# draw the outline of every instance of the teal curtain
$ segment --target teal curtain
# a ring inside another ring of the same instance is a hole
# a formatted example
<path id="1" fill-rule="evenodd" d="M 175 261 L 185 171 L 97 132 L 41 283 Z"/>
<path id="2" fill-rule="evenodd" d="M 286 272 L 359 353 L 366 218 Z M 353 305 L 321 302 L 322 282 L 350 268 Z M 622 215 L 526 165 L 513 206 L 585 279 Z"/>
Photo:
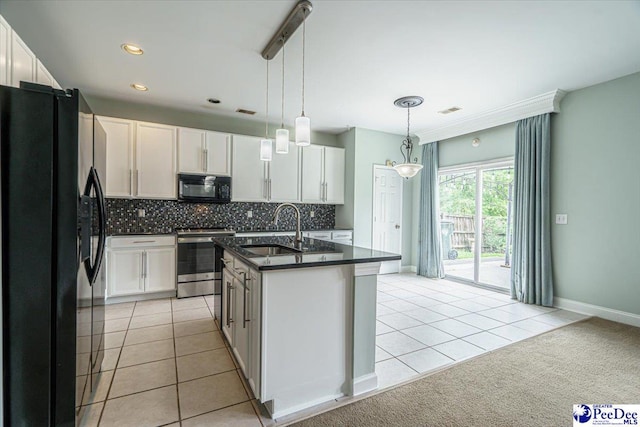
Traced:
<path id="1" fill-rule="evenodd" d="M 550 146 L 551 142 L 550 113 L 517 121 L 514 171 L 514 216 L 513 249 L 511 272 L 511 296 L 521 302 L 546 306 L 553 306 L 553 289 L 550 232 Z"/>
<path id="2" fill-rule="evenodd" d="M 420 198 L 419 215 L 418 262 L 417 273 L 422 276 L 433 278 L 444 278 L 444 272 L 442 255 L 441 232 L 440 228 L 438 186 L 438 143 L 434 142 L 422 145 L 422 162 Z"/>

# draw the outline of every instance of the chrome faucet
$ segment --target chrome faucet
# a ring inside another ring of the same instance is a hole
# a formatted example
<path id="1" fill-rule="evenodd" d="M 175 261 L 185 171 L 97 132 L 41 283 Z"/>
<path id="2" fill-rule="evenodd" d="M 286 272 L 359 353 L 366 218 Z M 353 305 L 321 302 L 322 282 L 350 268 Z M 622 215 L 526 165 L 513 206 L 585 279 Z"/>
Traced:
<path id="1" fill-rule="evenodd" d="M 299 209 L 294 205 L 290 203 L 281 203 L 276 209 L 274 215 L 274 219 L 273 221 L 276 226 L 278 221 L 279 215 L 281 210 L 286 207 L 290 207 L 294 209 L 296 218 L 296 228 L 295 241 L 296 245 L 301 245 L 303 240 L 301 230 L 300 213 Z"/>

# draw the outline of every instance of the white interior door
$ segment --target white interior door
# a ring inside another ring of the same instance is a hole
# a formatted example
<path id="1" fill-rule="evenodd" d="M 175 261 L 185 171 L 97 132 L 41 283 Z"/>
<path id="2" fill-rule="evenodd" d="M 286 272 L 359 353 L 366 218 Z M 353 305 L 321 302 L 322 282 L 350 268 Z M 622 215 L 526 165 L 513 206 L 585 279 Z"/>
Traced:
<path id="1" fill-rule="evenodd" d="M 394 169 L 389 167 L 374 165 L 374 188 L 373 215 L 372 248 L 382 251 L 401 254 L 402 221 L 402 179 Z M 380 274 L 398 273 L 400 271 L 401 261 L 382 262 Z"/>

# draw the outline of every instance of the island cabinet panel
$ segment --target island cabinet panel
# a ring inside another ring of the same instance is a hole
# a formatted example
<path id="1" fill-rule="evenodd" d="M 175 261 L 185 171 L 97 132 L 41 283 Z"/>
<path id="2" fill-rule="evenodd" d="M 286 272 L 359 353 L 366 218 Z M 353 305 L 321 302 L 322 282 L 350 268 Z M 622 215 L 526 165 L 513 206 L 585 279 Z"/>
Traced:
<path id="1" fill-rule="evenodd" d="M 310 406 L 331 400 L 347 394 L 350 381 L 350 344 L 352 305 L 352 265 L 267 271 L 262 273 L 262 310 L 263 326 L 262 344 L 263 348 L 261 400 L 275 419 Z"/>
<path id="2" fill-rule="evenodd" d="M 261 298 L 260 293 L 261 275 L 238 260 L 228 253 L 224 253 L 225 265 L 223 272 L 222 313 L 221 325 L 223 333 L 230 345 L 235 358 L 244 375 L 253 391 L 256 398 L 260 398 L 261 350 Z"/>

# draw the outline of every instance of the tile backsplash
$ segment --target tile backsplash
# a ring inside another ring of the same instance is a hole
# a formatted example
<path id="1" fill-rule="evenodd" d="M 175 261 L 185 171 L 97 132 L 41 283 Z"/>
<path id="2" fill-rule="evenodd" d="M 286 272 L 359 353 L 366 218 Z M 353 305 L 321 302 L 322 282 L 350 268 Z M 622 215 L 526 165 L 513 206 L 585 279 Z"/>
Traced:
<path id="1" fill-rule="evenodd" d="M 277 228 L 272 222 L 277 203 L 256 203 L 234 202 L 226 204 L 206 204 L 178 202 L 173 200 L 125 199 L 106 199 L 107 213 L 107 235 L 145 233 L 155 233 L 159 234 L 170 233 L 179 228 L 202 228 L 225 227 L 240 231 L 277 230 L 295 230 L 295 216 L 291 208 L 284 209 L 281 213 Z M 330 229 L 335 227 L 335 205 L 303 204 L 296 204 L 301 213 L 301 227 L 306 230 L 319 229 Z M 139 210 L 144 210 L 144 217 L 139 216 Z M 250 210 L 253 215 L 250 219 L 247 214 Z"/>

